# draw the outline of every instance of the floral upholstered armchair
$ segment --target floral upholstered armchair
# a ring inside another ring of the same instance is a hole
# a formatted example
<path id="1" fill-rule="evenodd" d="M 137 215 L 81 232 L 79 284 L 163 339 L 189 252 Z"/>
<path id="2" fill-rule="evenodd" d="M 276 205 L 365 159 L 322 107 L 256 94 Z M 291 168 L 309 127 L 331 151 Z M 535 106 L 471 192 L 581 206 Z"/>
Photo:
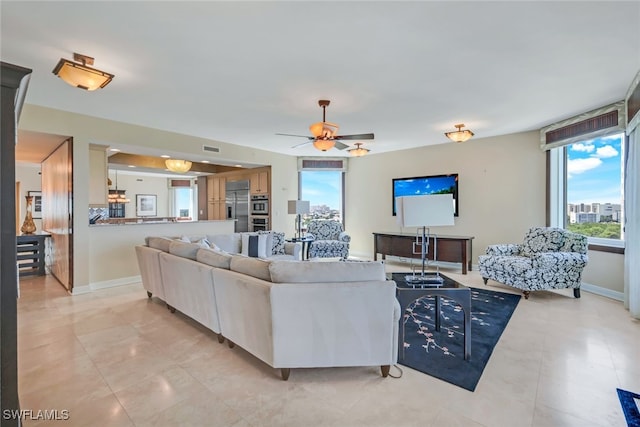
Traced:
<path id="1" fill-rule="evenodd" d="M 348 259 L 350 236 L 343 231 L 342 223 L 334 220 L 311 220 L 307 229 L 307 236 L 315 239 L 310 243 L 309 250 L 309 258 L 320 257 L 339 257 L 342 259 Z"/>
<path id="2" fill-rule="evenodd" d="M 526 300 L 531 291 L 553 289 L 573 288 L 575 299 L 580 297 L 581 274 L 588 261 L 587 252 L 588 243 L 587 237 L 563 229 L 550 227 L 532 227 L 527 233 L 522 244 L 509 244 L 491 245 L 487 248 L 486 255 L 479 256 L 479 269 L 485 284 L 490 279 L 523 290 Z"/>

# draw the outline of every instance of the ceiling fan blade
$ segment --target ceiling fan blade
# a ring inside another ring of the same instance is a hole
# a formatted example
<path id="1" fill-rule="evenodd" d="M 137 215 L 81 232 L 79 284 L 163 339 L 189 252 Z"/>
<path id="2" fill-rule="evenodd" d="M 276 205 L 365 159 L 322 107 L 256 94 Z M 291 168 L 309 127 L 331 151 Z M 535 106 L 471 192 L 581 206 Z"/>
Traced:
<path id="1" fill-rule="evenodd" d="M 368 133 L 366 134 L 342 135 L 338 135 L 333 138 L 336 140 L 370 140 L 374 139 L 374 134 L 372 133 Z"/>
<path id="2" fill-rule="evenodd" d="M 281 133 L 277 133 L 274 135 L 287 136 L 299 137 L 306 138 L 311 140 L 315 139 L 313 137 L 306 135 L 289 134 Z"/>
<path id="3" fill-rule="evenodd" d="M 338 141 L 335 141 L 335 148 L 340 149 L 338 150 L 343 150 L 350 147 L 349 146 L 349 145 L 342 143 Z"/>
<path id="4" fill-rule="evenodd" d="M 297 144 L 291 147 L 292 148 L 296 148 L 309 144 L 313 142 L 313 138 L 312 140 Z"/>

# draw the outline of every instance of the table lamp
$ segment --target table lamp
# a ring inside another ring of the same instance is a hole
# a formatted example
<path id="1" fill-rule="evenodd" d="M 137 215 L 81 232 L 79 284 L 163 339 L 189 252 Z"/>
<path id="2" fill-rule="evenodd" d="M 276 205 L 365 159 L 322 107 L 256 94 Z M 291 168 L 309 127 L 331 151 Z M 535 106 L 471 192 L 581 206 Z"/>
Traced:
<path id="1" fill-rule="evenodd" d="M 419 276 L 414 273 L 405 277 L 407 283 L 426 284 L 442 284 L 444 280 L 439 274 L 438 268 L 435 276 L 426 276 L 425 271 L 430 233 L 429 227 L 438 226 L 454 225 L 454 203 L 452 194 L 433 194 L 435 195 L 406 196 L 396 197 L 397 215 L 397 220 L 401 227 L 418 227 L 416 234 L 416 239 L 413 245 L 413 254 L 421 253 L 422 269 Z M 437 236 L 434 235 L 434 253 L 433 260 L 436 261 L 437 253 Z M 420 252 L 415 251 L 420 246 Z"/>
<path id="2" fill-rule="evenodd" d="M 301 229 L 301 215 L 305 214 L 310 212 L 310 201 L 294 200 L 288 200 L 288 213 L 297 215 L 296 220 L 296 231 L 297 233 L 296 238 L 302 238 Z"/>

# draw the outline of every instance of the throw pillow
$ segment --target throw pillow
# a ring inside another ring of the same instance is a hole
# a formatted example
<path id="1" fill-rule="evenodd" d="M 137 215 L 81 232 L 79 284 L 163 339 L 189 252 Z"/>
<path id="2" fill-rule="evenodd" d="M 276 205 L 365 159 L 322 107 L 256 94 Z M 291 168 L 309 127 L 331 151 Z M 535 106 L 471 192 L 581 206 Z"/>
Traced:
<path id="1" fill-rule="evenodd" d="M 269 236 L 269 240 L 271 241 L 271 245 L 268 245 L 271 251 L 271 255 L 281 255 L 285 254 L 285 234 L 283 233 L 272 231 L 258 231 L 257 234 L 264 234 Z"/>
<path id="2" fill-rule="evenodd" d="M 268 236 L 263 234 L 242 234 L 242 255 L 250 257 L 265 258 L 267 257 L 267 244 Z"/>

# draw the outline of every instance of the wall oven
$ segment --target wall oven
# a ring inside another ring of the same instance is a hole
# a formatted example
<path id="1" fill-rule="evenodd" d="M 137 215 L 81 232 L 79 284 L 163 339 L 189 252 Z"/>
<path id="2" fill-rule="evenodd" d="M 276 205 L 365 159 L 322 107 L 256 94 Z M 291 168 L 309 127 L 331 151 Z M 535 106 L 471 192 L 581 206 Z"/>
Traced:
<path id="1" fill-rule="evenodd" d="M 251 215 L 269 215 L 269 195 L 251 195 L 250 206 L 251 206 L 250 211 Z"/>
<path id="2" fill-rule="evenodd" d="M 265 231 L 269 230 L 269 224 L 268 217 L 260 216 L 256 216 L 258 217 L 250 217 L 249 231 L 254 231 L 252 232 L 261 231 Z"/>

